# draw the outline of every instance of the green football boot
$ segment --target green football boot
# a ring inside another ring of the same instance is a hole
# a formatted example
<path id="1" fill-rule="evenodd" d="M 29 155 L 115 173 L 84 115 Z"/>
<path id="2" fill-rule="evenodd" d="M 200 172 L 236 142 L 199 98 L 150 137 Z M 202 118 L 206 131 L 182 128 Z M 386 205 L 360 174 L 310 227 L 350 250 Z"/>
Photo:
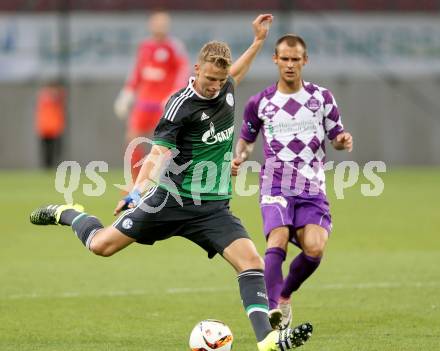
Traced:
<path id="1" fill-rule="evenodd" d="M 257 345 L 259 351 L 285 351 L 293 349 L 304 345 L 307 340 L 311 337 L 313 330 L 313 326 L 309 323 L 304 323 L 292 329 L 291 328 L 287 328 L 283 330 L 275 330 L 269 333 L 266 338 L 259 342 Z"/>
<path id="2" fill-rule="evenodd" d="M 84 207 L 78 204 L 72 205 L 74 204 L 68 204 L 64 205 L 50 205 L 38 208 L 33 211 L 30 216 L 30 223 L 37 225 L 58 225 L 60 220 L 61 214 L 63 211 L 71 209 L 80 212 L 84 212 Z"/>

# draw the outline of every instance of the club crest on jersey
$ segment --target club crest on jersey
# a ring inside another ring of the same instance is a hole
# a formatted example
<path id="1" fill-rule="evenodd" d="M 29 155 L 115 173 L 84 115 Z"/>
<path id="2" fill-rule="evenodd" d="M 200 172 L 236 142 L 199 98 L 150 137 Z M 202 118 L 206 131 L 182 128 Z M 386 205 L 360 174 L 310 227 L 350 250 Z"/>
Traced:
<path id="1" fill-rule="evenodd" d="M 228 140 L 232 137 L 234 129 L 234 125 L 225 130 L 216 133 L 215 127 L 213 121 L 212 123 L 211 121 L 209 130 L 208 130 L 204 133 L 202 137 L 202 141 L 206 144 L 210 145 L 214 144 L 218 142 L 222 142 Z"/>
<path id="2" fill-rule="evenodd" d="M 318 111 L 321 106 L 321 102 L 317 99 L 313 97 L 312 97 L 306 102 L 305 106 L 310 110 L 313 112 L 314 112 Z"/>
<path id="3" fill-rule="evenodd" d="M 228 93 L 226 96 L 226 101 L 228 104 L 228 105 L 232 107 L 233 105 L 234 107 L 234 98 L 232 94 L 233 93 Z"/>
<path id="4" fill-rule="evenodd" d="M 157 48 L 159 49 L 155 50 L 154 55 L 155 60 L 159 62 L 163 62 L 167 60 L 168 60 L 169 56 L 170 56 L 167 50 L 163 48 Z"/>
<path id="5" fill-rule="evenodd" d="M 129 218 L 125 219 L 122 223 L 122 227 L 125 229 L 131 229 L 133 225 L 133 221 Z"/>
<path id="6" fill-rule="evenodd" d="M 277 106 L 269 102 L 263 109 L 262 111 L 263 115 L 270 118 L 274 116 L 278 110 Z"/>

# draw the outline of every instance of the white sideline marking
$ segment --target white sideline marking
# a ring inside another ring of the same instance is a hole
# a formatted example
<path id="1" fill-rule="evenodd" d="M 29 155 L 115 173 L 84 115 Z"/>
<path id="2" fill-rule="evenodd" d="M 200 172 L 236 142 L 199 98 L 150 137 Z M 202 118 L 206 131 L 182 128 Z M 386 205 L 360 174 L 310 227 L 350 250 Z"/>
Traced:
<path id="1" fill-rule="evenodd" d="M 440 282 L 412 282 L 408 283 L 394 282 L 372 282 L 368 283 L 355 283 L 357 284 L 341 283 L 305 286 L 304 289 L 309 290 L 338 290 L 361 289 L 388 289 L 411 288 L 423 288 L 438 287 L 440 286 Z M 90 293 L 71 292 L 67 292 L 55 294 L 40 293 L 14 294 L 0 296 L 0 299 L 21 299 L 66 298 L 89 297 L 117 297 L 146 295 L 150 295 L 152 292 L 145 290 L 132 290 L 128 291 L 114 291 Z M 229 287 L 184 287 L 180 288 L 170 288 L 165 290 L 164 293 L 169 294 L 211 293 L 222 292 L 237 291 L 237 288 Z"/>

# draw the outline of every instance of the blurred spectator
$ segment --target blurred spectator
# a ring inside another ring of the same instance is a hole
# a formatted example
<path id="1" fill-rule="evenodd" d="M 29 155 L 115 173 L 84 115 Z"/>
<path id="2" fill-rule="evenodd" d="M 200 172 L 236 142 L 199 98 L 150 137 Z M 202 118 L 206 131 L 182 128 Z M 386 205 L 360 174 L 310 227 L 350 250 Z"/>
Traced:
<path id="1" fill-rule="evenodd" d="M 148 25 L 151 37 L 141 42 L 138 48 L 135 65 L 124 87 L 119 94 L 114 104 L 114 112 L 121 119 L 125 118 L 131 111 L 127 126 L 126 140 L 127 144 L 135 138 L 141 136 L 151 137 L 162 114 L 165 103 L 173 92 L 187 85 L 187 80 L 189 75 L 188 60 L 185 49 L 181 43 L 174 39 L 169 37 L 170 17 L 168 13 L 159 11 L 152 14 L 149 19 Z M 133 180 L 135 180 L 141 166 L 133 167 L 144 157 L 146 150 L 139 145 L 133 152 L 131 162 Z"/>
<path id="2" fill-rule="evenodd" d="M 61 152 L 61 139 L 65 126 L 65 91 L 62 85 L 59 81 L 52 81 L 42 86 L 38 93 L 37 100 L 35 118 L 36 123 L 35 125 L 37 134 L 40 139 L 41 159 L 41 164 L 46 168 L 52 168 L 58 163 Z"/>

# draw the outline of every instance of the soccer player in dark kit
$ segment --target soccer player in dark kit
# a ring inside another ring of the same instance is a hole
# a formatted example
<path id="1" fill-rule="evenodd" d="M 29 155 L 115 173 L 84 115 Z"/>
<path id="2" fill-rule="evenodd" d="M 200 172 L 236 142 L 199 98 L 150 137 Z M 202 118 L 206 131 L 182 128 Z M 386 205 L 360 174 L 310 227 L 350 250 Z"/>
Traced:
<path id="1" fill-rule="evenodd" d="M 241 223 L 229 210 L 229 201 L 232 192 L 230 179 L 231 167 L 235 100 L 234 87 L 242 80 L 265 40 L 272 20 L 272 15 L 258 15 L 253 24 L 255 38 L 251 46 L 232 64 L 230 49 L 225 43 L 215 41 L 205 44 L 201 50 L 195 68 L 195 76 L 190 78 L 187 86 L 172 96 L 166 105 L 164 113 L 155 131 L 153 147 L 143 164 L 131 193 L 117 204 L 115 214 L 125 211 L 112 225 L 104 228 L 98 219 L 85 213 L 79 205 L 53 205 L 36 209 L 31 215 L 31 222 L 35 224 L 54 224 L 69 225 L 87 248 L 97 255 L 110 256 L 134 242 L 151 245 L 156 241 L 179 235 L 193 241 L 208 252 L 209 258 L 219 253 L 237 272 L 241 298 L 257 338 L 257 346 L 260 351 L 287 350 L 301 346 L 312 334 L 312 325 L 306 322 L 293 329 L 273 330 L 268 320 L 268 302 L 264 278 L 264 263 Z"/>

